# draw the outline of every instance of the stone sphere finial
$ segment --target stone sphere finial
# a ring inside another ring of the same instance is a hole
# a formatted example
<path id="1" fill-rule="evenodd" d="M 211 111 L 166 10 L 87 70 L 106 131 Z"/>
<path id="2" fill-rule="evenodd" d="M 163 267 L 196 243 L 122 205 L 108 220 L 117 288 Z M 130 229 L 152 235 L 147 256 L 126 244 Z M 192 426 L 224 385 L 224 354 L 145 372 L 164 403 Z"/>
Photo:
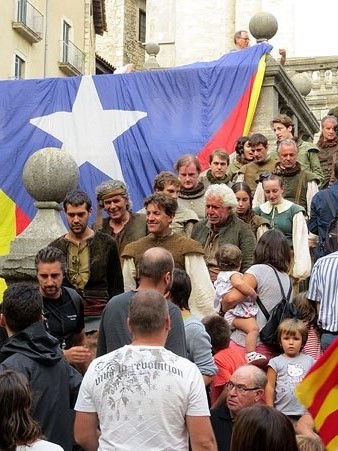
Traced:
<path id="1" fill-rule="evenodd" d="M 305 98 L 311 91 L 312 87 L 312 85 L 311 81 L 307 75 L 302 73 L 298 73 L 291 77 L 292 82 L 295 86 L 300 92 Z"/>
<path id="2" fill-rule="evenodd" d="M 160 50 L 160 46 L 157 43 L 153 42 L 149 42 L 144 45 L 145 50 L 149 56 L 154 56 L 156 57 Z"/>
<path id="3" fill-rule="evenodd" d="M 270 40 L 277 33 L 278 27 L 278 23 L 276 18 L 273 14 L 266 12 L 257 12 L 250 20 L 249 25 L 249 29 L 252 36 L 256 39 L 257 43 Z"/>
<path id="4" fill-rule="evenodd" d="M 144 44 L 145 52 L 149 55 L 148 59 L 144 62 L 143 68 L 147 70 L 152 69 L 158 69 L 161 67 L 160 66 L 157 61 L 156 57 L 160 51 L 160 47 L 157 43 L 151 42 Z"/>
<path id="5" fill-rule="evenodd" d="M 69 153 L 57 148 L 49 147 L 37 151 L 28 159 L 23 169 L 23 182 L 29 194 L 37 201 L 54 201 L 60 203 L 65 197 L 68 192 L 76 187 L 79 179 L 79 170 L 75 161 Z"/>

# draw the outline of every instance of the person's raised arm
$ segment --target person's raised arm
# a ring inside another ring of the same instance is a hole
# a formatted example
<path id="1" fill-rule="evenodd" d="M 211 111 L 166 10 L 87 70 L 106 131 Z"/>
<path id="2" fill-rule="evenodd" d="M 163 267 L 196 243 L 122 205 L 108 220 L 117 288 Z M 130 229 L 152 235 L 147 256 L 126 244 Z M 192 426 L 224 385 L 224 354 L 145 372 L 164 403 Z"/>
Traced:
<path id="1" fill-rule="evenodd" d="M 245 300 L 245 296 L 242 292 L 235 288 L 232 288 L 229 293 L 225 294 L 222 298 L 222 311 L 226 311 L 235 306 L 239 303 Z M 257 286 L 257 282 L 255 277 L 251 274 L 245 273 L 243 276 L 243 281 L 255 290 Z"/>
<path id="2" fill-rule="evenodd" d="M 246 296 L 254 297 L 258 296 L 257 295 L 255 291 L 249 284 L 245 282 L 242 274 L 234 273 L 230 278 L 232 286 L 238 290 L 243 294 Z"/>

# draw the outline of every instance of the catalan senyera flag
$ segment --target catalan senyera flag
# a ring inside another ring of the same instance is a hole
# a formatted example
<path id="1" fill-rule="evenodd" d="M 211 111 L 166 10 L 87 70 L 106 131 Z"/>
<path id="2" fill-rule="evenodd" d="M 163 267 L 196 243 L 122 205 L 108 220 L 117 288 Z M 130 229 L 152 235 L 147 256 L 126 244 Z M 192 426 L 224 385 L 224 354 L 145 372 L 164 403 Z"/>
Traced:
<path id="1" fill-rule="evenodd" d="M 328 451 L 338 451 L 338 339 L 336 339 L 310 370 L 302 381 L 296 388 L 296 395 L 300 401 L 308 410 L 313 417 L 316 429 L 323 441 Z"/>
<path id="2" fill-rule="evenodd" d="M 24 188 L 22 181 L 22 171 L 27 159 L 37 150 L 47 147 L 55 147 L 69 152 L 78 164 L 80 171 L 79 188 L 87 191 L 95 205 L 95 187 L 104 180 L 111 178 L 122 180 L 128 185 L 133 203 L 133 211 L 143 207 L 143 199 L 151 193 L 153 180 L 157 173 L 163 170 L 173 171 L 173 165 L 182 154 L 191 153 L 199 157 L 204 168 L 208 166 L 208 156 L 215 148 L 222 147 L 231 153 L 238 138 L 249 131 L 264 75 L 266 54 L 273 48 L 268 44 L 262 43 L 243 50 L 230 53 L 215 61 L 195 64 L 164 70 L 146 71 L 124 74 L 42 79 L 36 80 L 10 80 L 0 81 L 0 255 L 8 253 L 10 241 L 25 229 L 36 213 L 33 200 Z"/>

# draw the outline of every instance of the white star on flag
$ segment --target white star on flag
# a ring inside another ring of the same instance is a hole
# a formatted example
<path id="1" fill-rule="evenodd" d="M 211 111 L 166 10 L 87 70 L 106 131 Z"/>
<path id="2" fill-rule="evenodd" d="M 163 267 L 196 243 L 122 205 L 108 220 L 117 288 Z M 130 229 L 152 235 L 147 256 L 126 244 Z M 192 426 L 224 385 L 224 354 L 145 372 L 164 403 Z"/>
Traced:
<path id="1" fill-rule="evenodd" d="M 120 163 L 114 146 L 113 141 L 143 118 L 147 116 L 147 112 L 137 111 L 111 110 L 103 110 L 92 76 L 83 76 L 71 112 L 56 112 L 52 114 L 31 119 L 30 123 L 56 138 L 62 142 L 62 148 L 70 153 L 79 167 L 86 162 L 88 162 L 104 173 L 114 179 L 124 180 Z"/>

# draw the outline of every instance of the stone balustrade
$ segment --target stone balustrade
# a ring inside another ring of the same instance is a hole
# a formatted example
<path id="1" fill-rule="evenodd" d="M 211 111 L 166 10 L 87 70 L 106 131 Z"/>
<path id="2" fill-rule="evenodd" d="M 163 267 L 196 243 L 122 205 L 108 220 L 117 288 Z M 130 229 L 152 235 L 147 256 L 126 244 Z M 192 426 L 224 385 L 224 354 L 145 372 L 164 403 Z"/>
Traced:
<path id="1" fill-rule="evenodd" d="M 329 56 L 327 57 L 295 58 L 288 58 L 285 68 L 291 77 L 295 74 L 304 74 L 311 80 L 312 89 L 306 100 L 318 120 L 325 116 L 330 109 L 336 107 L 338 104 L 338 56 Z"/>

